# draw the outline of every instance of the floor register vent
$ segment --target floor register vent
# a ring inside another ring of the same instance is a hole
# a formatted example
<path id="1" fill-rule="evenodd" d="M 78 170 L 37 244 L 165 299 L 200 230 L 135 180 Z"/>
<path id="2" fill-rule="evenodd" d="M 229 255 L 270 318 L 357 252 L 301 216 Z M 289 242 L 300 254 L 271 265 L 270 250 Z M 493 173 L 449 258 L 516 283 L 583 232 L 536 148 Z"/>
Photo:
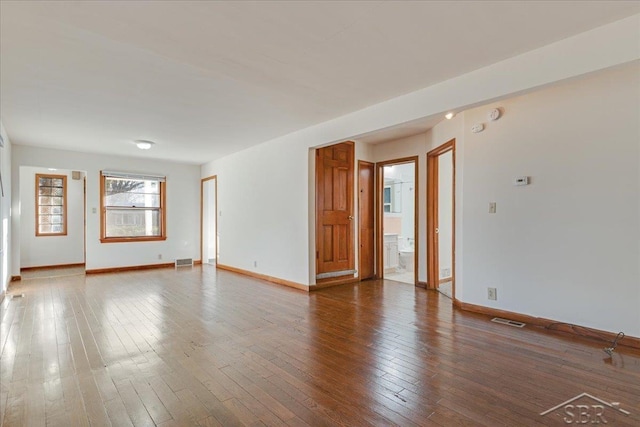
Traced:
<path id="1" fill-rule="evenodd" d="M 521 328 L 525 326 L 525 323 L 520 322 L 502 318 L 497 317 L 490 320 L 493 322 L 498 323 L 515 327 Z"/>
<path id="2" fill-rule="evenodd" d="M 175 266 L 176 268 L 181 267 L 186 267 L 184 266 L 192 267 L 193 265 L 193 259 L 191 258 L 186 258 L 182 259 L 176 259 L 175 262 Z"/>

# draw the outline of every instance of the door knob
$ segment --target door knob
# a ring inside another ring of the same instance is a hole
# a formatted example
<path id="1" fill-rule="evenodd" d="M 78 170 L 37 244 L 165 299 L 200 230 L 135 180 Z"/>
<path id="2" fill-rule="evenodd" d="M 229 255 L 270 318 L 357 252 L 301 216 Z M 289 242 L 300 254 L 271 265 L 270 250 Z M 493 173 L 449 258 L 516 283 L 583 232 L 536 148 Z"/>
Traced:
<path id="1" fill-rule="evenodd" d="M 353 216 L 349 215 L 348 218 L 349 220 L 353 220 L 355 218 Z"/>
<path id="2" fill-rule="evenodd" d="M 439 234 L 439 228 L 436 228 L 435 231 L 436 234 Z"/>

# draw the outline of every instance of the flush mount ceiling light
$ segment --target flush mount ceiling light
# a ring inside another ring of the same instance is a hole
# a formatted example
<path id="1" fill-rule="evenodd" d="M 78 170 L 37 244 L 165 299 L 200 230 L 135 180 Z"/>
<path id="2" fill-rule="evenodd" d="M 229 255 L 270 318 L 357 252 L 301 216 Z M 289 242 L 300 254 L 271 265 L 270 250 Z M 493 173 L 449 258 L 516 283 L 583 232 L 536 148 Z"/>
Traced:
<path id="1" fill-rule="evenodd" d="M 151 141 L 145 140 L 136 140 L 134 142 L 139 149 L 143 150 L 147 150 L 151 148 L 155 143 Z"/>
<path id="2" fill-rule="evenodd" d="M 449 120 L 453 118 L 454 117 L 454 113 L 452 112 L 450 112 L 446 114 L 445 117 L 445 118 Z"/>

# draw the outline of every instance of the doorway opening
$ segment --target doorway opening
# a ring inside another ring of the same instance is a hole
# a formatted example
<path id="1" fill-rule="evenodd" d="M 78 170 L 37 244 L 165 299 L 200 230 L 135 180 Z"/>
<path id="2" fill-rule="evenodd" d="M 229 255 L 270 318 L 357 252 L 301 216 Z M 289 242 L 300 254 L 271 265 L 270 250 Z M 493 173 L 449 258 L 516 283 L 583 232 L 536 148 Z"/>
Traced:
<path id="1" fill-rule="evenodd" d="M 201 179 L 201 204 L 202 208 L 201 215 L 201 260 L 203 264 L 216 265 L 219 255 L 219 240 L 217 222 L 217 175 Z"/>
<path id="2" fill-rule="evenodd" d="M 437 290 L 451 299 L 455 299 L 455 175 L 455 138 L 427 153 L 427 160 L 428 181 L 427 190 L 427 282 L 428 288 Z"/>
<path id="3" fill-rule="evenodd" d="M 378 271 L 384 279 L 417 285 L 417 255 L 418 251 L 417 244 L 418 229 L 417 224 L 418 166 L 418 156 L 393 160 L 377 163 L 378 175 L 377 184 L 378 204 L 377 209 L 379 221 L 378 230 Z"/>
<path id="4" fill-rule="evenodd" d="M 20 278 L 25 279 L 40 277 L 55 277 L 85 274 L 86 264 L 86 232 L 87 210 L 86 185 L 87 173 L 83 171 L 48 167 L 19 166 L 19 200 L 21 208 L 19 236 L 20 259 Z"/>

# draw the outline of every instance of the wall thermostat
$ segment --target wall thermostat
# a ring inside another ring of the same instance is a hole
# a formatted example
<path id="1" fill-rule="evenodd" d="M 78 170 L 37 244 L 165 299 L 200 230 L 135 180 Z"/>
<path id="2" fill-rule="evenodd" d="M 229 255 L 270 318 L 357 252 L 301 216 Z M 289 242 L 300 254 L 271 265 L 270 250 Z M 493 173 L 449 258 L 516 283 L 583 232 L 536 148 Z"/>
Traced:
<path id="1" fill-rule="evenodd" d="M 494 121 L 500 118 L 501 113 L 499 109 L 498 108 L 494 108 L 489 112 L 488 117 L 490 121 Z"/>
<path id="2" fill-rule="evenodd" d="M 514 183 L 515 186 L 521 186 L 528 185 L 529 183 L 529 177 L 527 176 L 520 176 L 515 178 Z"/>
<path id="3" fill-rule="evenodd" d="M 477 123 L 479 124 L 474 124 L 471 128 L 471 132 L 474 133 L 478 133 L 483 131 L 484 129 L 484 125 L 481 123 Z"/>

